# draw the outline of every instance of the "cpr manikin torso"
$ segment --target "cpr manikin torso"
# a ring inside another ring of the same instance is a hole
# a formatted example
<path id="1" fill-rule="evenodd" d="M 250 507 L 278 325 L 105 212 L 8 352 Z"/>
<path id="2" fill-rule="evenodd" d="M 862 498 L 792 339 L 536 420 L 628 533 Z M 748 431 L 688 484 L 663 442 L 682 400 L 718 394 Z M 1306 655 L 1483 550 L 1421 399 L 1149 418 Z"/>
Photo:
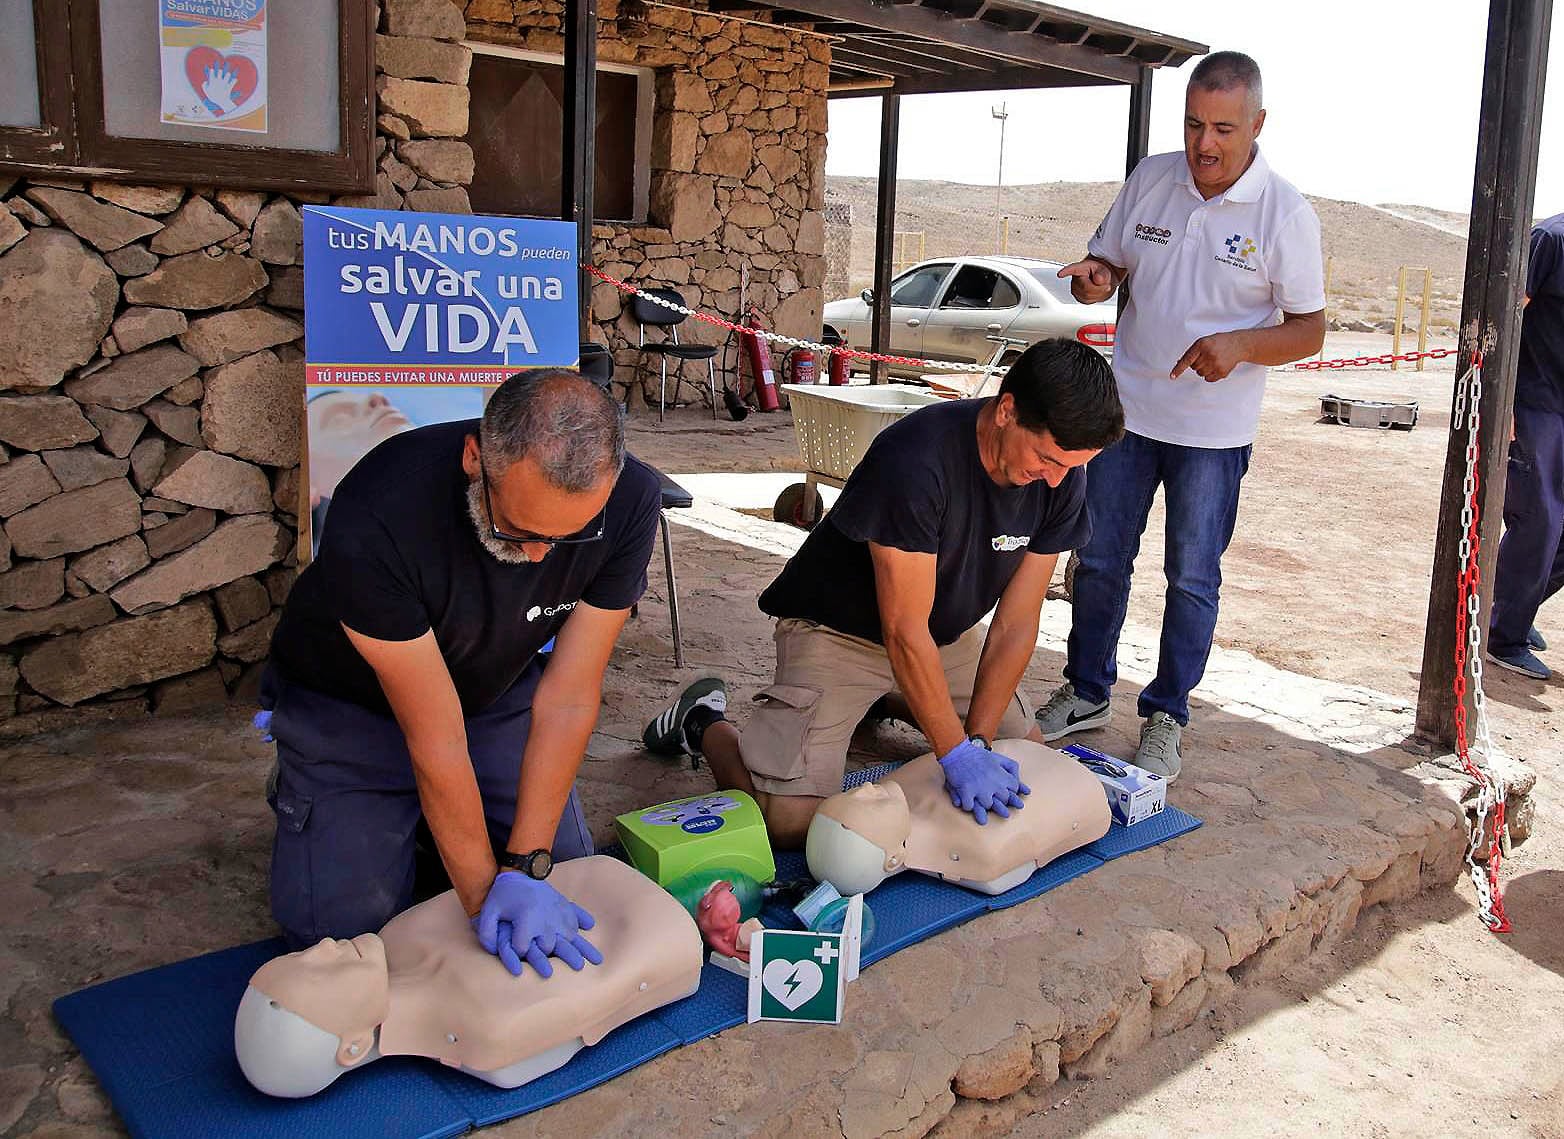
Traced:
<path id="1" fill-rule="evenodd" d="M 1055 858 L 1106 835 L 1112 820 L 1106 797 L 1098 778 L 1071 756 L 1026 740 L 1003 740 L 994 749 L 1019 763 L 1021 781 L 1031 787 L 1023 808 L 1006 820 L 991 814 L 986 825 L 979 825 L 969 812 L 953 807 L 937 758 L 931 754 L 912 760 L 881 780 L 829 798 L 819 808 L 806 838 L 806 855 L 812 875 L 845 895 L 866 892 L 905 868 L 926 873 L 981 892 L 996 894 L 1014 887 Z"/>
<path id="2" fill-rule="evenodd" d="M 603 953 L 605 963 L 575 972 L 557 962 L 552 977 L 544 980 L 529 968 L 516 978 L 478 944 L 453 890 L 399 914 L 377 935 L 332 941 L 269 961 L 251 979 L 236 1017 L 235 1048 L 242 1070 L 253 1085 L 267 1094 L 297 1097 L 316 1093 L 348 1070 L 385 1055 L 407 1055 L 434 1058 L 501 1087 L 516 1087 L 560 1067 L 578 1051 L 635 1017 L 695 992 L 705 952 L 694 921 L 674 898 L 628 865 L 606 856 L 595 856 L 558 864 L 549 881 L 597 919 L 589 937 Z"/>

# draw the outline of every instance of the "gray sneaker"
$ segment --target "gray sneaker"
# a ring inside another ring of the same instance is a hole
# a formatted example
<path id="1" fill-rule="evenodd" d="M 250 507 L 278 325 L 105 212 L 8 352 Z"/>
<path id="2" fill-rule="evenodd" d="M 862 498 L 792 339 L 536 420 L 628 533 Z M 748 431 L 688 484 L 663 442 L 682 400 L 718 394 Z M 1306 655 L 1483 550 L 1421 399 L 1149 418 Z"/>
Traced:
<path id="1" fill-rule="evenodd" d="M 1033 714 L 1045 741 L 1052 741 L 1076 732 L 1107 726 L 1111 717 L 1109 701 L 1093 704 L 1077 697 L 1072 684 L 1066 683 L 1053 692 L 1047 702 Z"/>
<path id="2" fill-rule="evenodd" d="M 1165 712 L 1157 711 L 1147 718 L 1143 726 L 1134 764 L 1143 769 L 1162 776 L 1170 782 L 1177 778 L 1181 768 L 1180 742 L 1182 727 L 1175 719 Z"/>

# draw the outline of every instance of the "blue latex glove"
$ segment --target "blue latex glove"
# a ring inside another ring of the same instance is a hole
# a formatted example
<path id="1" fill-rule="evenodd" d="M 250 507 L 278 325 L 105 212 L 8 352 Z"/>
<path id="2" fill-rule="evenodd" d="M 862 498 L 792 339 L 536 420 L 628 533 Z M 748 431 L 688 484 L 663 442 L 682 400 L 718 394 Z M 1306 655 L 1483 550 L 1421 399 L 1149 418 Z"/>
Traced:
<path id="1" fill-rule="evenodd" d="M 969 739 L 958 745 L 938 760 L 944 772 L 945 786 L 955 807 L 969 811 L 980 825 L 986 825 L 990 811 L 1002 818 L 1009 818 L 1009 809 L 1024 807 L 1021 797 L 1031 790 L 1019 781 L 1019 765 L 1012 759 L 989 751 Z"/>
<path id="2" fill-rule="evenodd" d="M 517 871 L 503 871 L 497 875 L 478 915 L 470 920 L 483 949 L 496 955 L 512 975 L 520 976 L 524 960 L 544 979 L 553 975 L 549 957 L 557 957 L 578 972 L 585 963 L 602 964 L 602 955 L 580 932 L 594 927 L 595 920 L 590 913 L 567 899 L 545 881 L 537 880 Z"/>

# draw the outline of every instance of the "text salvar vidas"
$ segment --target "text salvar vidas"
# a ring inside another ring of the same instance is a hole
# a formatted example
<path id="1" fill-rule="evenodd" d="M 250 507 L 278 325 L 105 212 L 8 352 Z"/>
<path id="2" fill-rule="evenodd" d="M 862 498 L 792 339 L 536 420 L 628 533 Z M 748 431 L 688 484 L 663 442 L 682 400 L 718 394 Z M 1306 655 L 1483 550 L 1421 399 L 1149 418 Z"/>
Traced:
<path id="1" fill-rule="evenodd" d="M 513 231 L 376 222 L 371 230 L 327 232 L 330 248 L 366 251 L 388 249 L 402 250 L 388 264 L 343 264 L 339 271 L 339 292 L 345 295 L 457 298 L 472 297 L 478 304 L 370 302 L 369 309 L 379 334 L 391 352 L 405 351 L 421 327 L 421 345 L 426 352 L 462 354 L 492 352 L 503 356 L 513 347 L 532 355 L 540 351 L 521 306 L 509 305 L 496 312 L 495 301 L 562 302 L 565 298 L 564 284 L 560 276 L 493 273 L 493 296 L 483 295 L 483 269 L 456 270 L 432 261 L 430 255 L 500 256 L 522 260 L 569 260 L 569 250 L 521 248 Z"/>

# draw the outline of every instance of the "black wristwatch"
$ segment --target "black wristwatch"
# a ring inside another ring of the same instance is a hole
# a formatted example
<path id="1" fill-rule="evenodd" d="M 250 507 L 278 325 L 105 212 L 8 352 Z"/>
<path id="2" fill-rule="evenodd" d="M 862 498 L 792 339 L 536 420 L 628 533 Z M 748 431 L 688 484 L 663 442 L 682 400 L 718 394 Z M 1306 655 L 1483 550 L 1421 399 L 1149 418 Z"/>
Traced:
<path id="1" fill-rule="evenodd" d="M 992 751 L 992 742 L 982 735 L 968 735 L 968 740 L 977 745 L 985 750 Z"/>
<path id="2" fill-rule="evenodd" d="M 523 854 L 506 851 L 499 855 L 497 861 L 501 869 L 518 871 L 535 880 L 545 880 L 553 869 L 554 861 L 550 852 L 545 849 L 539 849 Z"/>

